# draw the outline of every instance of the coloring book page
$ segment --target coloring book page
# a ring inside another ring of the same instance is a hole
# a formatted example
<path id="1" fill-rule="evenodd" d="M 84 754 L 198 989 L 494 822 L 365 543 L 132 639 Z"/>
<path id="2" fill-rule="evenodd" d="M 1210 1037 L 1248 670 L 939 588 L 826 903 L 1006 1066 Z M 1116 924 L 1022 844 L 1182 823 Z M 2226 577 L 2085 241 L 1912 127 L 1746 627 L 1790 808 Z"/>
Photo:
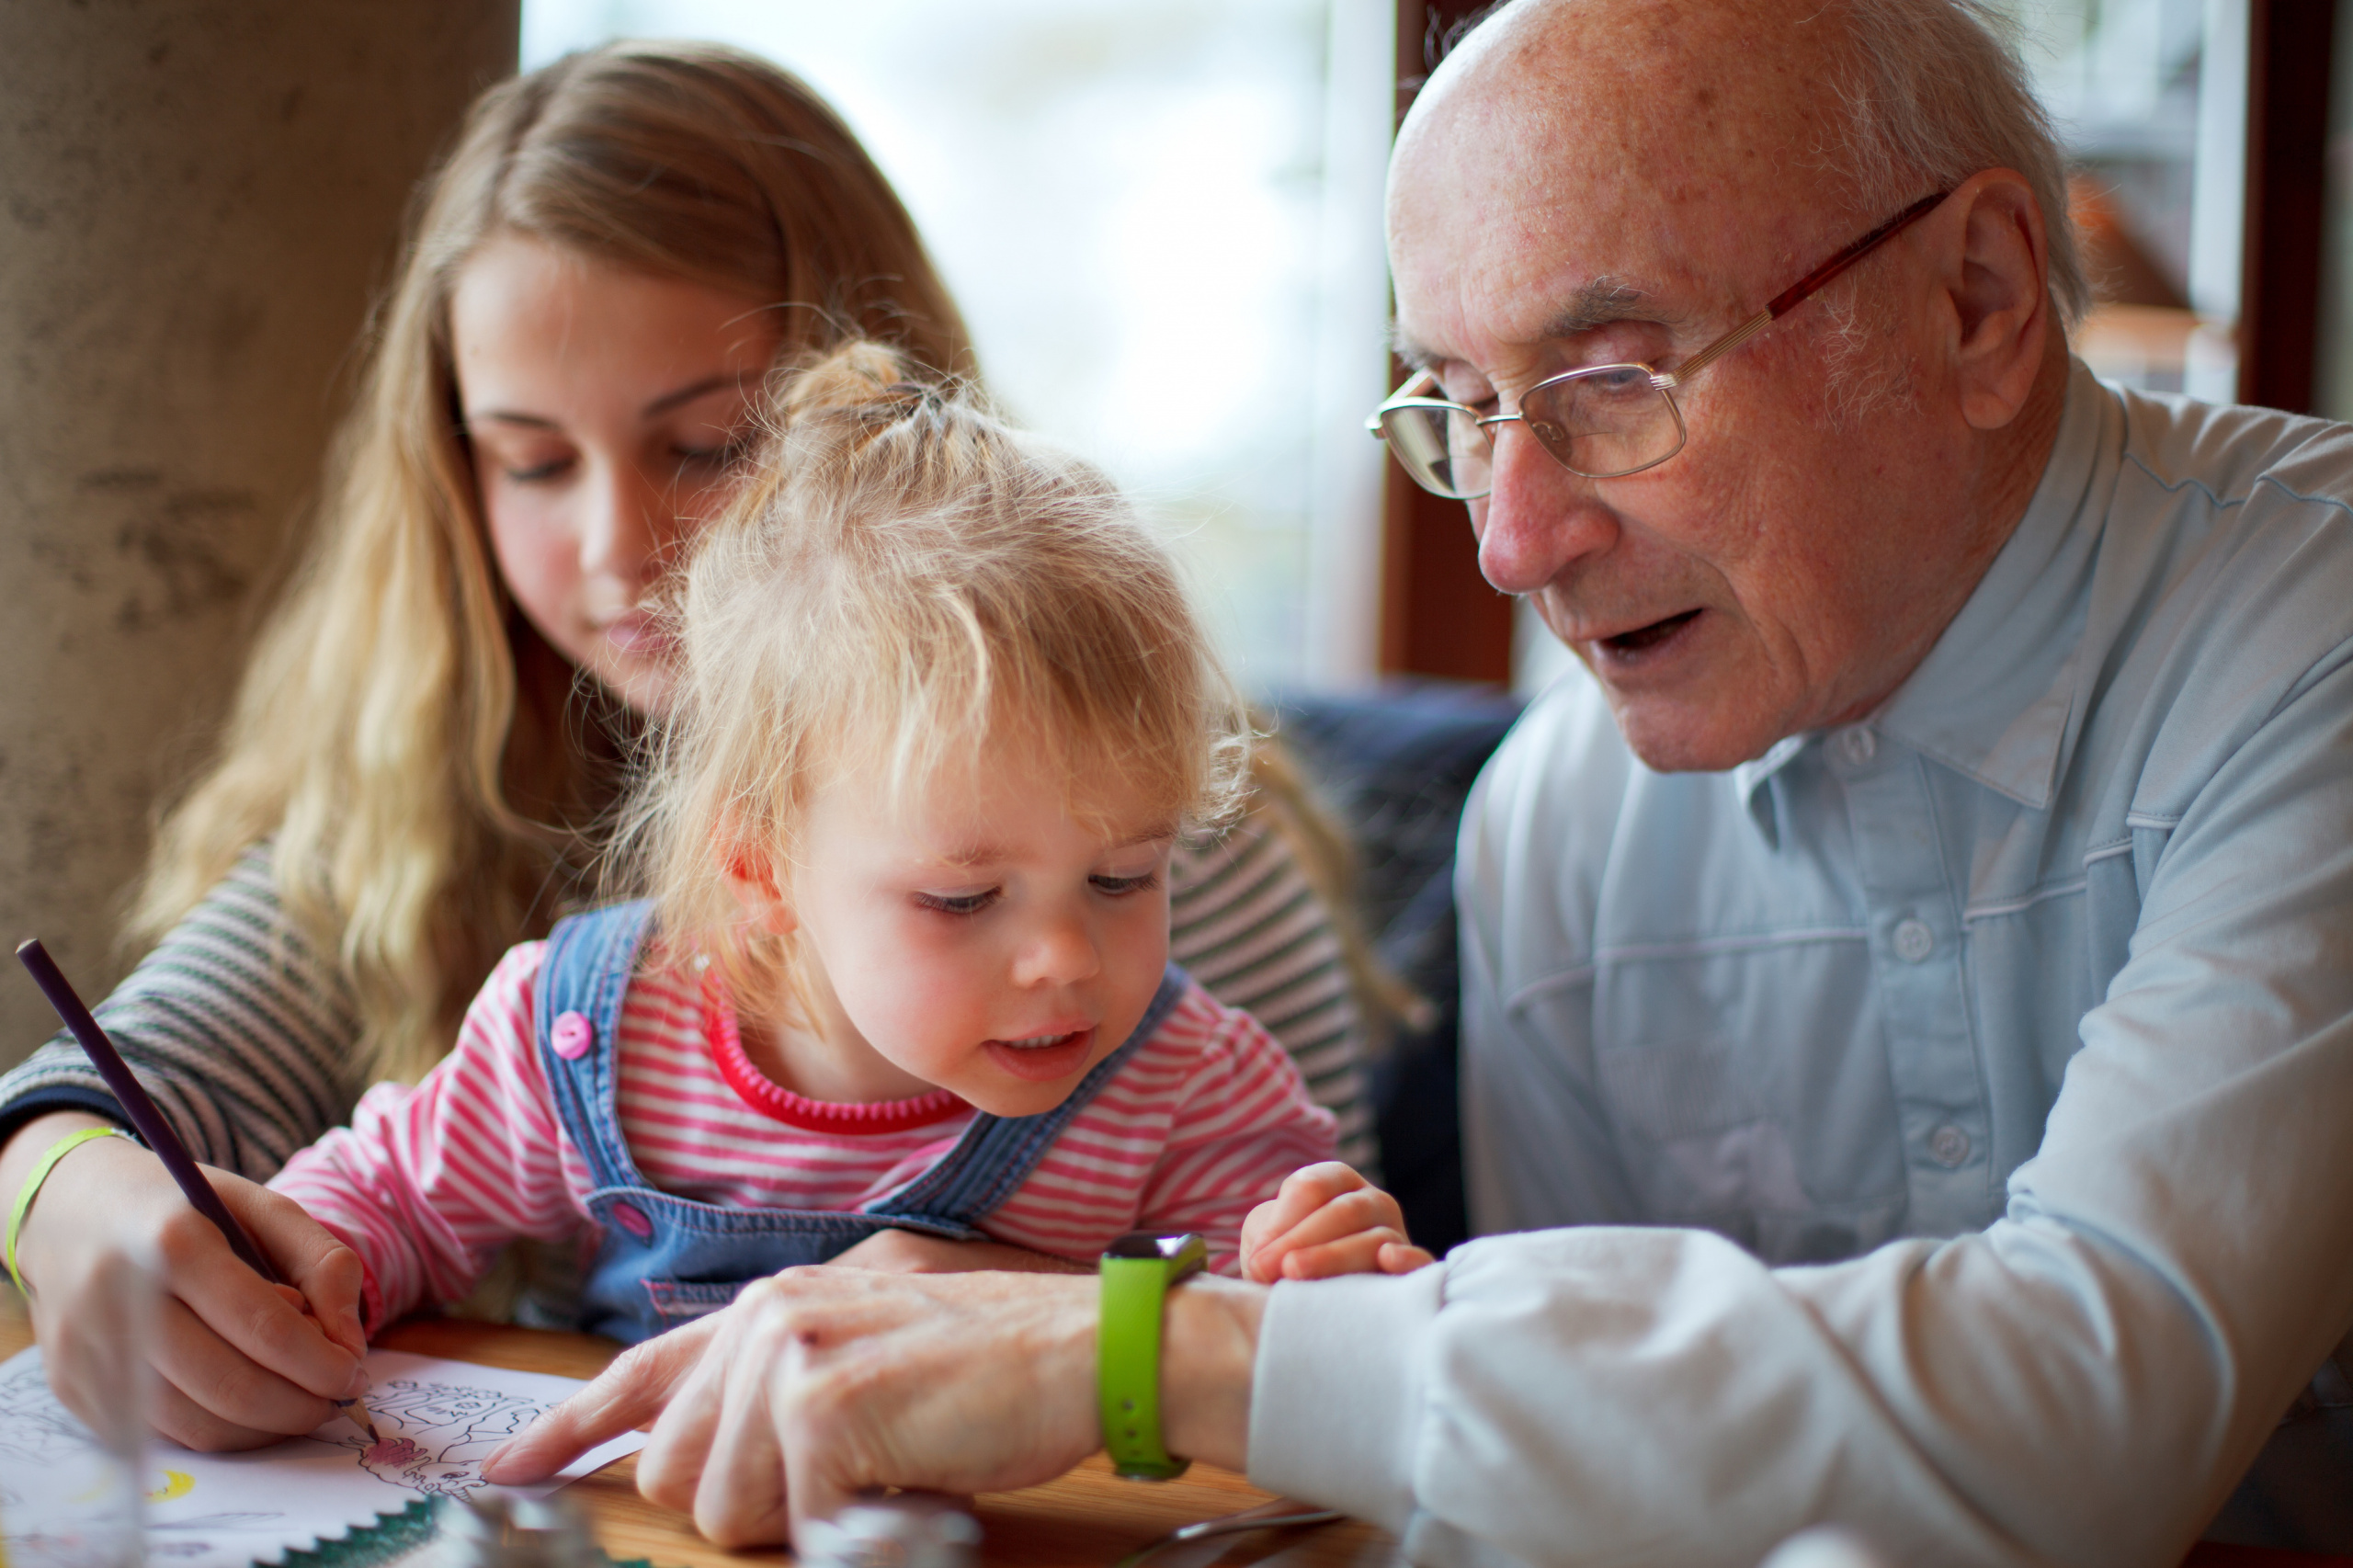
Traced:
<path id="1" fill-rule="evenodd" d="M 491 1451 L 583 1384 L 575 1380 L 375 1349 L 366 1358 L 372 1385 L 366 1400 L 382 1440 L 376 1442 L 340 1415 L 307 1437 L 241 1454 L 199 1454 L 160 1440 L 149 1443 L 141 1481 L 149 1562 L 180 1568 L 231 1568 L 277 1562 L 286 1550 L 335 1540 L 423 1499 L 460 1495 L 484 1485 L 479 1470 Z M 0 1521 L 9 1568 L 83 1568 L 91 1533 L 75 1526 L 74 1512 L 122 1512 L 108 1496 L 109 1465 L 95 1438 L 51 1393 L 36 1346 L 0 1365 Z M 590 1450 L 547 1484 L 512 1491 L 540 1496 L 642 1447 L 645 1435 L 631 1432 Z"/>

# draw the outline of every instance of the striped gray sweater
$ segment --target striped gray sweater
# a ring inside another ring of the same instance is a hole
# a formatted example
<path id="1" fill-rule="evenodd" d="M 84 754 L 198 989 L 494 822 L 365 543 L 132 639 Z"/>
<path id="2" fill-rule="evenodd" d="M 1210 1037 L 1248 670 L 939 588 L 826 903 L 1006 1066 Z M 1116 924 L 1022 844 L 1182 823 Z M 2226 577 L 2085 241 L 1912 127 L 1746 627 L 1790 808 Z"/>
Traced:
<path id="1" fill-rule="evenodd" d="M 255 846 L 96 1010 L 196 1159 L 265 1181 L 296 1151 L 347 1118 L 365 1085 L 357 1057 L 361 1020 L 341 968 L 313 950 L 285 915 L 274 883 L 267 845 Z M 1253 817 L 1213 843 L 1180 846 L 1172 864 L 1172 956 L 1217 998 L 1255 1015 L 1296 1060 L 1314 1098 L 1339 1117 L 1342 1157 L 1373 1175 L 1374 1153 L 1360 1058 L 1361 1021 L 1331 918 L 1303 873 L 1289 841 Z M 70 1039 L 57 1036 L 0 1080 L 0 1115 L 12 1121 L 44 1109 L 83 1108 L 118 1116 L 100 1079 Z"/>

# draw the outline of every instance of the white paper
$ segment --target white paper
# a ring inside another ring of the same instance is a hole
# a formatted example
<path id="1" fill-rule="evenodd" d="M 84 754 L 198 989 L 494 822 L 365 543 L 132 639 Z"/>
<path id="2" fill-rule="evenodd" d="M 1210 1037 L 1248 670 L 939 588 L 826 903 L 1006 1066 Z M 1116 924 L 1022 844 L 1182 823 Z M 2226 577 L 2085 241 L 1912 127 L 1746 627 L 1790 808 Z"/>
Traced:
<path id="1" fill-rule="evenodd" d="M 200 1454 L 158 1440 L 147 1449 L 144 1505 L 149 1562 L 186 1568 L 231 1568 L 277 1561 L 288 1548 L 308 1548 L 401 1511 L 420 1498 L 460 1494 L 483 1487 L 480 1465 L 497 1446 L 583 1384 L 577 1380 L 375 1349 L 366 1358 L 372 1386 L 367 1401 L 383 1441 L 376 1445 L 340 1415 L 308 1437 L 242 1454 Z M 0 1522 L 10 1568 L 70 1567 L 85 1554 L 68 1544 L 85 1534 L 71 1528 L 70 1511 L 108 1506 L 86 1478 L 105 1464 L 94 1437 L 51 1393 L 36 1346 L 0 1365 Z M 645 1435 L 631 1431 L 585 1454 L 548 1483 L 512 1491 L 540 1497 L 643 1446 Z"/>

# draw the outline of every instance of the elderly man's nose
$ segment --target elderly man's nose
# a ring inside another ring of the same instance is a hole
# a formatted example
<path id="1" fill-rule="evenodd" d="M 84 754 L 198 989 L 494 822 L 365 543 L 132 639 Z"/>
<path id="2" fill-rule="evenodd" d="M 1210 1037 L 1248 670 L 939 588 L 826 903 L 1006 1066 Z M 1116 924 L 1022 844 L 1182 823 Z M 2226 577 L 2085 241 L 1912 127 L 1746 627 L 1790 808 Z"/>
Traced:
<path id="1" fill-rule="evenodd" d="M 1530 593 L 1545 586 L 1584 556 L 1606 550 L 1616 523 L 1593 494 L 1591 483 L 1570 472 L 1547 453 L 1518 423 L 1496 426 L 1491 493 L 1471 505 L 1482 573 L 1495 588 L 1506 593 Z"/>

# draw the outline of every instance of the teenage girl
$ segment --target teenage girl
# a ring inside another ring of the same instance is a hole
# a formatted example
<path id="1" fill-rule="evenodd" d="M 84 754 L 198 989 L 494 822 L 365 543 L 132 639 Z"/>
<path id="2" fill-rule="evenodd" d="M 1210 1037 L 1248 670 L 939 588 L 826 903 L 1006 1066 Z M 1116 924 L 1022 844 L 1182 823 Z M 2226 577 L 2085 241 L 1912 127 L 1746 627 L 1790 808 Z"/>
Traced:
<path id="1" fill-rule="evenodd" d="M 581 1326 L 632 1341 L 727 1303 L 744 1283 L 788 1266 L 822 1262 L 884 1229 L 998 1243 L 1082 1264 L 1131 1229 L 1203 1233 L 1215 1267 L 1233 1267 L 1244 1217 L 1292 1171 L 1333 1153 L 1336 1126 L 1267 1031 L 1169 965 L 1168 863 L 1179 834 L 1233 812 L 1247 778 L 1249 727 L 1163 551 L 1097 472 L 1015 432 L 881 346 L 852 344 L 790 382 L 754 477 L 705 532 L 684 578 L 679 654 L 660 754 L 631 817 L 652 899 L 573 917 L 506 956 L 471 1007 L 453 1053 L 416 1086 L 378 1085 L 352 1121 L 296 1155 L 273 1183 L 359 1254 L 367 1326 L 464 1294 L 503 1245 L 518 1236 L 581 1246 L 587 1261 Z"/>

